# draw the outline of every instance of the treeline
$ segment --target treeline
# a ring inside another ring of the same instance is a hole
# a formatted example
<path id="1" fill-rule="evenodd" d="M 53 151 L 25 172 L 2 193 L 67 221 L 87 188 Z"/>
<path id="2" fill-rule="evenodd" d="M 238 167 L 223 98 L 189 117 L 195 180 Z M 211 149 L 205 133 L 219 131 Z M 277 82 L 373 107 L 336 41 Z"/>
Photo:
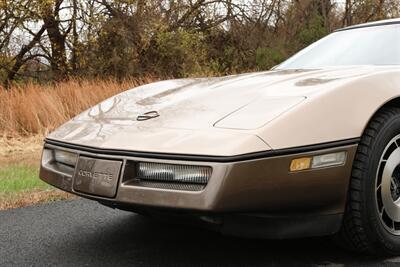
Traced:
<path id="1" fill-rule="evenodd" d="M 17 0 L 0 0 L 0 81 L 5 89 L 11 84 L 30 80 L 39 81 L 61 81 L 72 77 L 95 78 L 107 78 L 111 77 L 121 79 L 151 75 L 159 77 L 181 77 L 205 75 L 218 75 L 248 71 L 269 69 L 297 51 L 338 28 L 354 24 L 388 18 L 399 17 L 400 7 L 400 0 L 206 0 Z"/>

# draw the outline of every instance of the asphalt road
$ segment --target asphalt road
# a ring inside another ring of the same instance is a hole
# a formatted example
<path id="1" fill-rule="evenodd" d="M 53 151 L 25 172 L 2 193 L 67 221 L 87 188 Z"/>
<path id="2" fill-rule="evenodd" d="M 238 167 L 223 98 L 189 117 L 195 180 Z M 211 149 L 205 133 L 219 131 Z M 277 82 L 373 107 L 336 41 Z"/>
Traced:
<path id="1" fill-rule="evenodd" d="M 162 223 L 134 214 L 110 209 L 86 200 L 75 200 L 54 203 L 7 211 L 0 213 L 0 266 L 144 266 L 288 266 L 400 266 L 400 258 L 380 259 L 356 255 L 339 249 L 333 245 L 326 239 L 310 239 L 290 241 L 274 241 L 254 240 L 225 237 L 213 232 L 190 227 L 184 227 Z"/>

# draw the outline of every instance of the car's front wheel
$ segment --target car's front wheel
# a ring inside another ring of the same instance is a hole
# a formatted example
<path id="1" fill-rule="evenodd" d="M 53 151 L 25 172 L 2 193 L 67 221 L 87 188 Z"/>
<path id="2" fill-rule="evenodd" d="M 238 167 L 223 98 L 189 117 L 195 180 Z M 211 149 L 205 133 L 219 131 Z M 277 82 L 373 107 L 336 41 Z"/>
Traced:
<path id="1" fill-rule="evenodd" d="M 338 235 L 342 243 L 349 248 L 357 251 L 375 254 L 394 255 L 400 255 L 400 108 L 389 107 L 383 109 L 376 114 L 367 127 L 361 139 L 354 162 L 347 203 L 342 229 Z"/>

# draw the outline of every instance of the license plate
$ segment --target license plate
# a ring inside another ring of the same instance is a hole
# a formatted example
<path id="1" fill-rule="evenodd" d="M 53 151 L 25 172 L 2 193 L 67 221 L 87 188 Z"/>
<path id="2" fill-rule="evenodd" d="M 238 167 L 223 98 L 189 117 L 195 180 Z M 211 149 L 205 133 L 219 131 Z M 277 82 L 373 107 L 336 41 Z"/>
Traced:
<path id="1" fill-rule="evenodd" d="M 122 165 L 122 161 L 114 161 L 110 160 L 96 159 L 85 157 L 80 157 L 78 161 L 77 167 L 75 171 L 74 178 L 74 189 L 75 191 L 89 194 L 99 196 L 113 198 L 111 197 L 115 197 L 117 190 L 120 173 Z"/>

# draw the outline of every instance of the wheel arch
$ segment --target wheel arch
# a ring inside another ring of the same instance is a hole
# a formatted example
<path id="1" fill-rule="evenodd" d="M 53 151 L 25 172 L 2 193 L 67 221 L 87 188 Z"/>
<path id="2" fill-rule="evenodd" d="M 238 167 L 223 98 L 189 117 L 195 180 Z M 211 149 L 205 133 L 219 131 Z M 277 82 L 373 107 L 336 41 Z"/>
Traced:
<path id="1" fill-rule="evenodd" d="M 376 115 L 382 110 L 385 108 L 390 107 L 396 107 L 400 108 L 400 95 L 399 95 L 390 99 L 383 104 L 375 110 L 372 114 L 364 127 L 362 134 L 364 133 L 368 126 Z"/>

